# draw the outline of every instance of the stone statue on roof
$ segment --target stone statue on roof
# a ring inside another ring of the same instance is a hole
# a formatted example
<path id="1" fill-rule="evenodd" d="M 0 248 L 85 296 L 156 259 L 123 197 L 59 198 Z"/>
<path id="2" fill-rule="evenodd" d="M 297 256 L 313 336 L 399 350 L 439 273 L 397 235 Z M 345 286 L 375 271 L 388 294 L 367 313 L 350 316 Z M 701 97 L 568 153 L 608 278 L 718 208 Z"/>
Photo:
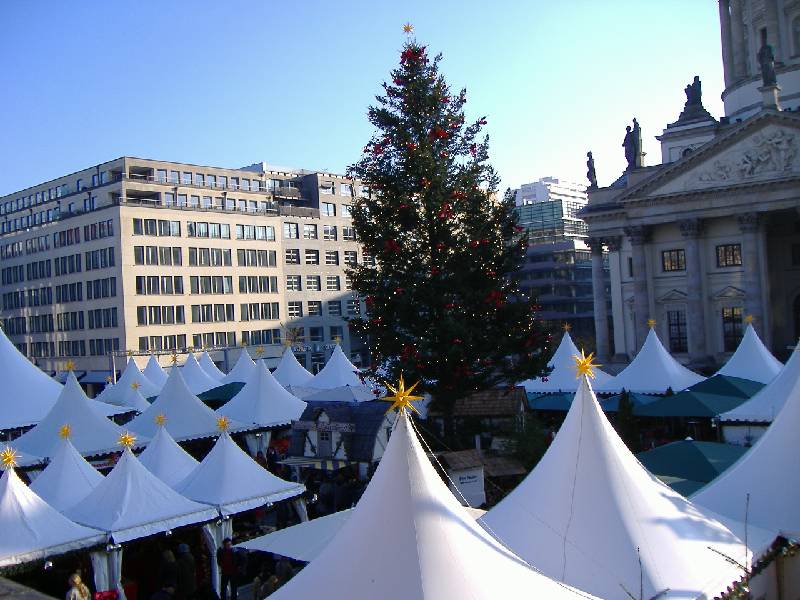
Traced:
<path id="1" fill-rule="evenodd" d="M 702 106 L 702 95 L 701 82 L 699 76 L 694 76 L 693 82 L 687 85 L 685 89 L 686 99 L 685 109 L 691 106 Z"/>
<path id="2" fill-rule="evenodd" d="M 777 85 L 777 79 L 775 69 L 775 59 L 772 47 L 765 41 L 764 43 L 758 52 L 757 57 L 760 65 L 763 85 L 764 87 Z"/>

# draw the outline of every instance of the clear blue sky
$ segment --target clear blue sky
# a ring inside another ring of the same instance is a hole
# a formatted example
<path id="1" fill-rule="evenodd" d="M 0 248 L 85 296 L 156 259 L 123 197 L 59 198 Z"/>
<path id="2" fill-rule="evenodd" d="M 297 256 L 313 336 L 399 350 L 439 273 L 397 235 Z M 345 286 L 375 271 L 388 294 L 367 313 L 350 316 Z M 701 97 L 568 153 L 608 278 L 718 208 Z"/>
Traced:
<path id="1" fill-rule="evenodd" d="M 0 195 L 122 155 L 235 167 L 262 160 L 279 165 L 342 171 L 357 158 L 370 133 L 365 111 L 398 59 L 404 21 L 413 22 L 418 40 L 444 55 L 443 70 L 452 87 L 468 89 L 468 117 L 488 115 L 492 161 L 507 187 L 550 174 L 584 181 L 586 149 L 594 150 L 600 184 L 609 184 L 625 167 L 621 144 L 626 125 L 635 115 L 642 124 L 647 165 L 661 160 L 655 135 L 678 116 L 685 99 L 683 89 L 696 73 L 702 77 L 705 105 L 714 116 L 721 115 L 722 78 L 716 0 L 536 0 L 520 1 L 436 0 L 372 1 L 162 0 L 3 0 L 0 10 L 0 121 L 3 138 L 0 147 Z"/>

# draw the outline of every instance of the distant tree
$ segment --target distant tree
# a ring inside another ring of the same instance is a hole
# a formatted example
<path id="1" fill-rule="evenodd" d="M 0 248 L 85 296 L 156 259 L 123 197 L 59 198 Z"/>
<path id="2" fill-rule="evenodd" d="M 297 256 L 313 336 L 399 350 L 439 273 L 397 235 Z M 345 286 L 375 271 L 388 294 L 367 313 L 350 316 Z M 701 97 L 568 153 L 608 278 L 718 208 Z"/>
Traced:
<path id="1" fill-rule="evenodd" d="M 627 390 L 623 390 L 620 395 L 617 417 L 617 429 L 620 436 L 630 451 L 634 453 L 641 451 L 641 443 L 639 430 L 637 421 L 633 411 L 633 403 Z"/>

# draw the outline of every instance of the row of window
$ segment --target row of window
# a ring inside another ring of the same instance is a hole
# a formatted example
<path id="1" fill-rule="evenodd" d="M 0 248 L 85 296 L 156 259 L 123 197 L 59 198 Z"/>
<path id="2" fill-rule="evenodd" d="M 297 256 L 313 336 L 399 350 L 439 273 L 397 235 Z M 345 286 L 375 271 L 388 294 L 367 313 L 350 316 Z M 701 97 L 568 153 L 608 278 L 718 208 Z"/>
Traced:
<path id="1" fill-rule="evenodd" d="M 114 233 L 114 227 L 113 220 L 110 219 L 83 226 L 84 241 L 90 241 L 98 239 L 102 239 L 108 237 L 113 237 Z"/>
<path id="2" fill-rule="evenodd" d="M 138 344 L 140 351 L 176 350 L 186 348 L 186 334 L 171 334 L 173 335 L 139 337 Z"/>
<path id="3" fill-rule="evenodd" d="M 189 247 L 189 266 L 232 266 L 231 253 L 231 249 L 213 248 L 205 248 Z"/>
<path id="4" fill-rule="evenodd" d="M 182 265 L 182 247 L 158 246 L 134 246 L 134 265 L 158 265 L 165 266 Z"/>
<path id="5" fill-rule="evenodd" d="M 270 179 L 264 181 L 237 176 L 230 176 L 174 170 L 158 169 L 154 180 L 161 183 L 170 183 L 203 187 L 248 191 L 270 191 L 287 187 L 297 187 L 293 181 L 278 179 Z"/>
<path id="6" fill-rule="evenodd" d="M 49 287 L 35 288 L 25 290 L 8 292 L 3 294 L 2 299 L 3 310 L 7 310 L 28 307 L 33 307 L 51 305 L 53 302 L 52 288 L 48 286 Z"/>
<path id="7" fill-rule="evenodd" d="M 254 213 L 259 212 L 266 213 L 268 212 L 277 213 L 277 205 L 270 201 L 261 201 L 242 199 L 235 199 L 231 197 L 220 197 L 180 194 L 175 194 L 171 192 L 167 192 L 163 194 L 164 205 L 169 206 L 187 207 L 194 208 L 235 211 Z"/>
<path id="8" fill-rule="evenodd" d="M 285 222 L 283 225 L 283 235 L 284 239 L 300 239 L 300 229 L 298 223 L 290 222 Z M 322 226 L 322 240 L 335 241 L 338 239 L 338 229 L 336 225 L 330 225 L 326 224 Z M 317 224 L 305 224 L 303 230 L 303 239 L 317 239 Z M 355 235 L 353 227 L 344 227 L 343 230 L 347 230 L 348 236 L 343 239 L 350 240 L 355 240 Z"/>
<path id="9" fill-rule="evenodd" d="M 142 235 L 166 237 L 181 237 L 181 225 L 180 221 L 170 220 L 164 220 L 133 218 L 133 235 Z"/>
<path id="10" fill-rule="evenodd" d="M 718 268 L 733 267 L 742 265 L 742 259 L 741 244 L 725 244 L 716 246 L 716 263 Z M 686 266 L 685 249 L 672 249 L 661 252 L 662 263 L 662 270 L 665 272 L 686 271 Z"/>
<path id="11" fill-rule="evenodd" d="M 322 301 L 312 300 L 305 302 L 306 310 L 304 314 L 304 301 L 291 301 L 287 302 L 287 313 L 289 318 L 301 318 L 305 316 L 322 316 Z M 342 302 L 338 301 L 327 301 L 328 316 L 342 316 Z M 346 306 L 348 315 L 355 316 L 360 314 L 360 303 L 358 299 L 353 298 L 348 300 Z"/>
<path id="12" fill-rule="evenodd" d="M 137 307 L 137 325 L 185 324 L 185 310 L 183 305 L 176 306 L 141 306 Z"/>
<path id="13" fill-rule="evenodd" d="M 736 350 L 743 335 L 744 330 L 743 319 L 743 307 L 728 307 L 722 309 L 721 316 L 723 339 L 723 348 L 725 352 L 732 352 Z M 686 316 L 686 311 L 681 309 L 667 311 L 667 321 L 669 348 L 672 353 L 688 353 L 688 342 Z"/>

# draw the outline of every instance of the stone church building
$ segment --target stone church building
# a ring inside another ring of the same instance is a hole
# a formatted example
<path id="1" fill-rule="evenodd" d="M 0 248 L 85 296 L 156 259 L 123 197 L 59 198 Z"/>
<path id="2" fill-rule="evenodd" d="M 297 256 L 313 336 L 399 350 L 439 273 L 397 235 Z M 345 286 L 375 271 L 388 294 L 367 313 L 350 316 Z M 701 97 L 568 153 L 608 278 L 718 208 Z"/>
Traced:
<path id="1" fill-rule="evenodd" d="M 775 355 L 784 360 L 800 335 L 800 0 L 719 0 L 723 60 L 726 88 L 722 96 L 726 115 L 716 120 L 703 107 L 700 79 L 686 86 L 686 104 L 677 121 L 666 126 L 660 137 L 662 165 L 642 166 L 641 133 L 635 120 L 624 141 L 628 169 L 608 188 L 590 187 L 588 204 L 582 215 L 588 224 L 596 282 L 602 282 L 603 251 L 608 251 L 612 300 L 609 316 L 603 285 L 595 285 L 596 338 L 598 355 L 627 361 L 641 347 L 652 319 L 662 341 L 676 357 L 697 368 L 722 364 L 735 349 L 749 320 Z M 589 167 L 590 182 L 595 181 L 593 162 Z"/>

